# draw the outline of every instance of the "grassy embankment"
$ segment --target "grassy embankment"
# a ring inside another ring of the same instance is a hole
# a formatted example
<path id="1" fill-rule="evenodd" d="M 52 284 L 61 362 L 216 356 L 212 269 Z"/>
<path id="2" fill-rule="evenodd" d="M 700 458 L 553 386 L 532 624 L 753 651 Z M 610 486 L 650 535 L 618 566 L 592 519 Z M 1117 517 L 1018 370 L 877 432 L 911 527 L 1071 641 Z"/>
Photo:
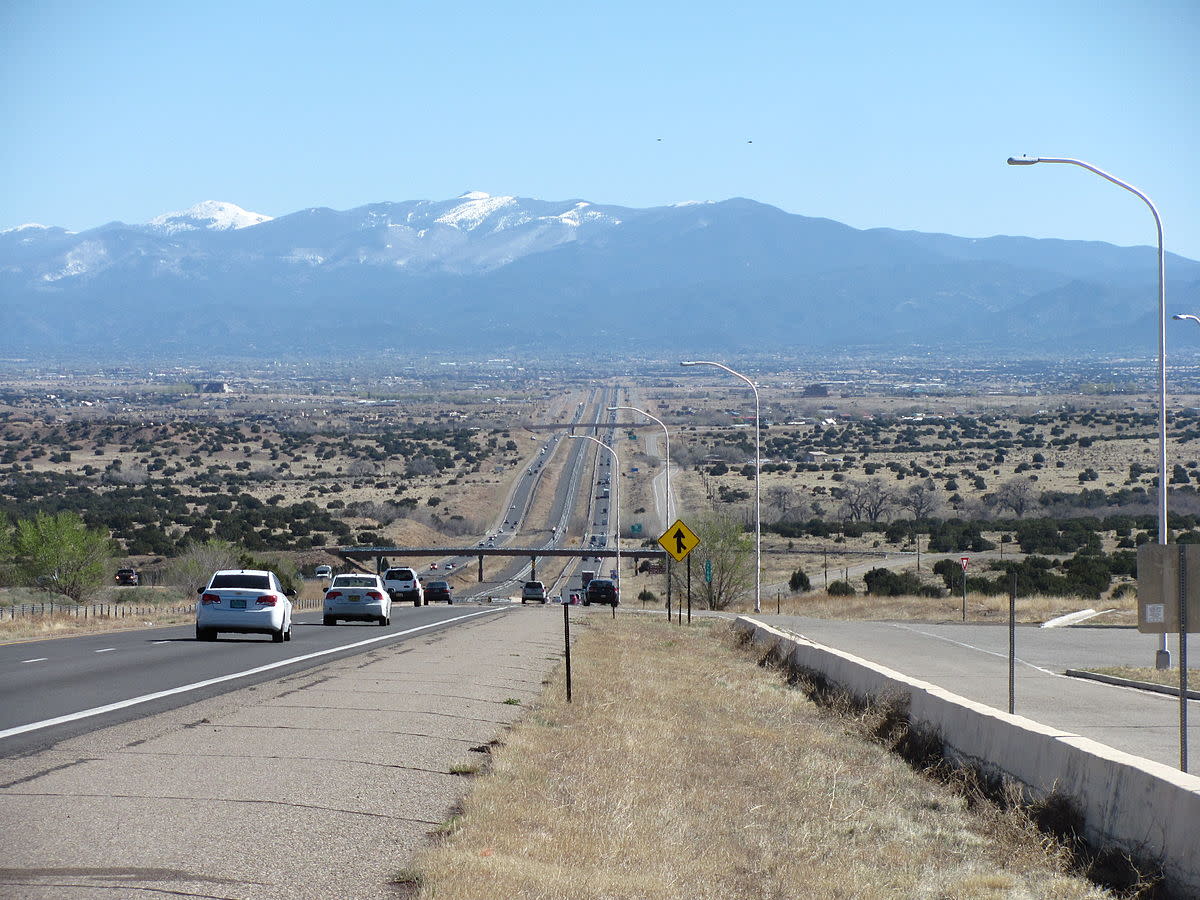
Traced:
<path id="1" fill-rule="evenodd" d="M 577 616 L 583 628 L 574 650 L 574 704 L 566 704 L 562 670 L 551 680 L 541 701 L 493 753 L 491 772 L 480 778 L 438 841 L 396 880 L 430 900 L 503 897 L 775 898 L 1016 897 L 1096 898 L 1110 895 L 1068 870 L 1068 853 L 1038 832 L 1022 812 L 1002 810 L 980 796 L 925 777 L 867 736 L 874 722 L 841 718 L 817 707 L 775 671 L 758 667 L 717 621 L 680 630 L 650 617 Z"/>

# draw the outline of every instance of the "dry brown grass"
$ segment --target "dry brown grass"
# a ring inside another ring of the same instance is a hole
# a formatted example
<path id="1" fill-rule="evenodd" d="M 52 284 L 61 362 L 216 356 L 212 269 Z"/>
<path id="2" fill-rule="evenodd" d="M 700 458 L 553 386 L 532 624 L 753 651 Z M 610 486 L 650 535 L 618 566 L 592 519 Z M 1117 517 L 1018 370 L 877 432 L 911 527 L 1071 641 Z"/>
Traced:
<path id="1" fill-rule="evenodd" d="M 0 643 L 5 643 L 117 631 L 123 631 L 188 623 L 194 622 L 194 614 L 190 609 L 184 612 L 173 611 L 166 609 L 153 609 L 139 608 L 135 615 L 106 615 L 90 616 L 86 619 L 63 613 L 29 616 L 0 620 Z"/>
<path id="2" fill-rule="evenodd" d="M 962 619 L 962 595 L 935 598 L 907 596 L 883 597 L 860 594 L 850 597 L 832 597 L 820 591 L 799 595 L 782 592 L 763 595 L 762 608 L 763 613 L 775 614 L 777 607 L 781 614 L 833 619 L 957 621 Z M 1087 609 L 1114 610 L 1091 621 L 1096 624 L 1137 624 L 1137 600 L 1129 595 L 1115 600 L 1098 601 L 1081 598 L 1034 595 L 1016 598 L 1016 621 L 1023 623 L 1041 623 L 1062 615 Z M 1006 595 L 991 596 L 969 593 L 967 597 L 967 622 L 1007 622 L 1009 601 Z M 753 597 L 741 600 L 730 607 L 729 612 L 745 613 L 753 610 Z"/>
<path id="3" fill-rule="evenodd" d="M 771 671 L 756 666 L 731 640 L 714 639 L 715 628 L 682 629 L 643 617 L 623 616 L 612 622 L 606 613 L 581 618 L 589 624 L 573 649 L 575 704 L 565 704 L 561 672 L 538 705 L 495 753 L 492 773 L 479 780 L 444 839 L 417 859 L 423 898 L 699 898 L 1104 897 L 1103 891 L 1061 871 L 1062 854 L 1048 850 L 1023 819 L 981 803 L 971 810 L 963 796 L 918 774 L 881 747 L 849 733 Z"/>

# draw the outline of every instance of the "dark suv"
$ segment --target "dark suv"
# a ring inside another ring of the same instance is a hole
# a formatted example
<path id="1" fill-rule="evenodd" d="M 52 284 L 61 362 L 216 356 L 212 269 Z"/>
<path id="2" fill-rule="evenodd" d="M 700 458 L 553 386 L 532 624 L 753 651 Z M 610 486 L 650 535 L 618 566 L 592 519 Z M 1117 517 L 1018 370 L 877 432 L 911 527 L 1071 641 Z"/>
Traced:
<path id="1" fill-rule="evenodd" d="M 117 570 L 114 581 L 117 585 L 128 586 L 137 586 L 140 582 L 140 574 L 135 568 L 122 568 Z"/>
<path id="2" fill-rule="evenodd" d="M 619 604 L 618 592 L 615 583 L 608 579 L 594 578 L 587 584 L 584 600 L 584 606 L 594 603 L 610 604 L 615 607 Z"/>

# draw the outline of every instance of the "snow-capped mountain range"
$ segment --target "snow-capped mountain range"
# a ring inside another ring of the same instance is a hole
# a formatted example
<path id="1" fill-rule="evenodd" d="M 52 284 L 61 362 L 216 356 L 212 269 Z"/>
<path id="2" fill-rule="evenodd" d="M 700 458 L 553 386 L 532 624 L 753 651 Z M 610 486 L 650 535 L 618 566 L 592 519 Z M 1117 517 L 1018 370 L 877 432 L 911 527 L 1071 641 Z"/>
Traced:
<path id="1" fill-rule="evenodd" d="M 741 199 L 640 209 L 573 200 L 547 201 L 471 191 L 449 200 L 383 202 L 343 211 L 315 207 L 273 218 L 227 202 L 209 201 L 135 225 L 116 222 L 75 234 L 54 226 L 25 225 L 0 231 L 0 352 L 75 351 L 100 343 L 118 352 L 127 344 L 191 352 L 219 343 L 232 354 L 249 340 L 255 352 L 288 350 L 317 339 L 325 346 L 409 347 L 436 336 L 439 348 L 532 348 L 547 352 L 577 352 L 594 341 L 611 350 L 676 347 L 730 351 L 842 345 L 977 342 L 1002 348 L 1140 348 L 1154 327 L 1155 252 L 1152 248 L 1005 237 L 978 240 L 884 229 L 860 230 Z M 1200 307 L 1200 263 L 1173 256 L 1168 261 L 1169 292 L 1182 309 Z"/>
<path id="2" fill-rule="evenodd" d="M 166 233 L 202 229 L 224 231 L 244 228 L 270 221 L 272 217 L 257 213 L 251 213 L 232 203 L 213 201 L 204 201 L 184 211 L 168 213 L 152 219 L 149 225 Z"/>

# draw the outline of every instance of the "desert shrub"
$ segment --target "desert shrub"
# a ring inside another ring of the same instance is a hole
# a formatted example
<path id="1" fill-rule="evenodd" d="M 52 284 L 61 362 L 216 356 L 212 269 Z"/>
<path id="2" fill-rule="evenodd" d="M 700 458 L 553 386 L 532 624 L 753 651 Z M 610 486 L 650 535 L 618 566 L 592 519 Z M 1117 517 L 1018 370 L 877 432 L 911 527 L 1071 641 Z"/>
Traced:
<path id="1" fill-rule="evenodd" d="M 789 579 L 789 588 L 793 593 L 797 593 L 810 590 L 811 586 L 810 579 L 803 571 L 798 569 L 792 573 Z"/>
<path id="2" fill-rule="evenodd" d="M 866 593 L 877 596 L 899 596 L 914 595 L 918 593 L 921 587 L 920 579 L 912 572 L 898 573 L 886 568 L 875 568 L 865 573 Z"/>

